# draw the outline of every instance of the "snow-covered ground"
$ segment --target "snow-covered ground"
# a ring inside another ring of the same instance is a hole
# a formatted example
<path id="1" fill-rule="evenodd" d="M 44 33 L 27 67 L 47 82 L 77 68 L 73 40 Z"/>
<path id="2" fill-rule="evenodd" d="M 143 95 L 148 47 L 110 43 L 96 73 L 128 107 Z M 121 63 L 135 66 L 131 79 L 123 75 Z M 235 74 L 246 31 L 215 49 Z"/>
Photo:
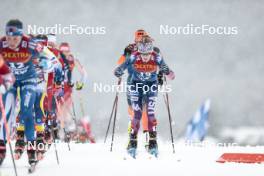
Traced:
<path id="1" fill-rule="evenodd" d="M 235 127 L 226 127 L 221 130 L 219 134 L 220 134 L 221 139 L 231 141 L 244 145 L 249 145 L 264 144 L 264 131 L 263 126 L 240 126 L 240 127 L 233 128 Z"/>
<path id="2" fill-rule="evenodd" d="M 57 164 L 54 150 L 54 146 L 47 152 L 44 160 L 40 162 L 35 173 L 32 175 L 41 176 L 61 175 L 64 176 L 80 176 L 84 175 L 99 176 L 119 176 L 124 175 L 128 176 L 153 175 L 176 176 L 263 176 L 264 172 L 264 164 L 248 164 L 228 163 L 222 164 L 215 162 L 223 152 L 244 152 L 263 153 L 264 147 L 218 147 L 210 145 L 202 146 L 186 146 L 180 142 L 176 144 L 176 153 L 172 155 L 172 149 L 170 143 L 159 141 L 159 148 L 160 154 L 158 159 L 154 158 L 150 159 L 148 154 L 146 154 L 143 143 L 139 143 L 138 158 L 136 159 L 123 159 L 126 155 L 125 149 L 126 145 L 126 141 L 124 137 L 119 138 L 117 137 L 114 144 L 113 152 L 109 152 L 110 146 L 109 141 L 106 145 L 99 141 L 97 144 L 80 144 L 70 143 L 71 151 L 68 151 L 67 144 L 61 143 L 57 143 L 60 165 Z M 9 152 L 8 156 L 0 170 L 0 176 L 13 176 L 14 174 L 13 168 Z M 22 159 L 16 162 L 19 176 L 28 175 L 27 170 L 27 166 L 26 155 L 24 154 Z"/>

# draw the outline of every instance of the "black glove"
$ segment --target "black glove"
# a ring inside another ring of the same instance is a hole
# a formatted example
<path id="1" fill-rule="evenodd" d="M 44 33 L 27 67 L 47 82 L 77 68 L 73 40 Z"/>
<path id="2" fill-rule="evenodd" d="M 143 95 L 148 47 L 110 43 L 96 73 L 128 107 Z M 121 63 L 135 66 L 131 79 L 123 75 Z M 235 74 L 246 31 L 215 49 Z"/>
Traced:
<path id="1" fill-rule="evenodd" d="M 55 81 L 56 86 L 57 85 L 61 85 L 62 82 L 57 80 L 58 81 Z"/>
<path id="2" fill-rule="evenodd" d="M 160 67 L 161 72 L 165 74 L 166 75 L 168 75 L 170 72 L 169 68 L 166 64 L 162 64 Z"/>
<path id="3" fill-rule="evenodd" d="M 115 69 L 114 74 L 115 76 L 119 78 L 124 74 L 121 68 L 117 67 L 119 68 Z"/>
<path id="4" fill-rule="evenodd" d="M 70 81 L 67 82 L 69 83 L 67 83 L 69 87 L 74 87 L 74 83 Z"/>
<path id="5" fill-rule="evenodd" d="M 134 46 L 130 44 L 130 45 L 127 46 L 124 51 L 124 56 L 131 55 L 134 50 Z"/>
<path id="6" fill-rule="evenodd" d="M 158 79 L 158 84 L 162 86 L 163 84 L 163 74 L 160 70 L 157 77 Z"/>

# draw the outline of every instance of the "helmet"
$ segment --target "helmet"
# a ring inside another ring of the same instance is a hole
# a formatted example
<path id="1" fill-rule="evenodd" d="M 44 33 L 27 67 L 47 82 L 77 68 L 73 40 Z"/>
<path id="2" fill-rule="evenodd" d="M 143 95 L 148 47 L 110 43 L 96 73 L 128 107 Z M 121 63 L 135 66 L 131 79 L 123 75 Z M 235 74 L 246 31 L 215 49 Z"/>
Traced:
<path id="1" fill-rule="evenodd" d="M 50 34 L 47 34 L 48 42 L 53 43 L 55 44 L 56 42 L 56 35 L 52 33 L 48 33 Z"/>
<path id="2" fill-rule="evenodd" d="M 44 45 L 45 46 L 47 46 L 48 41 L 48 37 L 46 35 L 40 34 L 35 37 L 35 41 Z"/>
<path id="3" fill-rule="evenodd" d="M 141 41 L 137 44 L 138 52 L 142 54 L 147 54 L 153 52 L 153 39 L 151 38 L 147 35 L 144 36 L 143 35 Z"/>
<path id="4" fill-rule="evenodd" d="M 70 51 L 70 47 L 69 43 L 65 42 L 62 42 L 59 47 L 59 50 L 63 52 L 69 52 Z"/>
<path id="5" fill-rule="evenodd" d="M 16 19 L 12 19 L 8 21 L 6 25 L 6 35 L 13 36 L 22 36 L 23 32 L 23 24 L 20 20 Z"/>
<path id="6" fill-rule="evenodd" d="M 137 42 L 141 40 L 142 36 L 147 35 L 146 31 L 142 29 L 138 29 L 135 33 L 135 42 Z"/>

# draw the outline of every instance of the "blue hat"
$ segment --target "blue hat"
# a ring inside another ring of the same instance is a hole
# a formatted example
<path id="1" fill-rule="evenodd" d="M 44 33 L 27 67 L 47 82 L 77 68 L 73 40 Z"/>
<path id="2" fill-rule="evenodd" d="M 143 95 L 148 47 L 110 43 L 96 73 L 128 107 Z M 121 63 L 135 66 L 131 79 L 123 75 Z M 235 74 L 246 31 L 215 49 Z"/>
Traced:
<path id="1" fill-rule="evenodd" d="M 6 25 L 6 35 L 13 36 L 21 36 L 23 33 L 23 24 L 20 20 L 16 19 L 11 19 L 13 20 L 9 20 Z"/>

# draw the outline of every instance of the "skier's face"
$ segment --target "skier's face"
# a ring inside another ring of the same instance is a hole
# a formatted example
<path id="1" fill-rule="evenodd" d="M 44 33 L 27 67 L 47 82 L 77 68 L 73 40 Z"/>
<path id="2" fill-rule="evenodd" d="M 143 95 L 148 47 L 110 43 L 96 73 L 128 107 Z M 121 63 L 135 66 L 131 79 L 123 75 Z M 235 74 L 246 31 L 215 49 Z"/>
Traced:
<path id="1" fill-rule="evenodd" d="M 145 53 L 147 54 L 141 54 L 142 61 L 144 62 L 148 62 L 151 58 L 151 54 L 149 53 Z"/>
<path id="2" fill-rule="evenodd" d="M 62 51 L 62 52 L 65 56 L 69 56 L 71 53 L 69 50 L 67 51 Z"/>
<path id="3" fill-rule="evenodd" d="M 56 48 L 56 44 L 53 42 L 49 42 L 48 40 L 48 46 L 52 48 Z"/>
<path id="4" fill-rule="evenodd" d="M 137 43 L 141 41 L 142 40 L 142 36 L 137 36 L 135 39 L 135 43 Z"/>
<path id="5" fill-rule="evenodd" d="M 135 40 L 134 38 L 135 42 L 136 43 L 137 43 L 141 41 L 143 36 L 148 34 L 143 30 L 137 30 L 135 33 Z"/>
<path id="6" fill-rule="evenodd" d="M 8 36 L 6 37 L 7 43 L 9 48 L 14 49 L 16 49 L 19 45 L 22 39 L 22 36 Z"/>

